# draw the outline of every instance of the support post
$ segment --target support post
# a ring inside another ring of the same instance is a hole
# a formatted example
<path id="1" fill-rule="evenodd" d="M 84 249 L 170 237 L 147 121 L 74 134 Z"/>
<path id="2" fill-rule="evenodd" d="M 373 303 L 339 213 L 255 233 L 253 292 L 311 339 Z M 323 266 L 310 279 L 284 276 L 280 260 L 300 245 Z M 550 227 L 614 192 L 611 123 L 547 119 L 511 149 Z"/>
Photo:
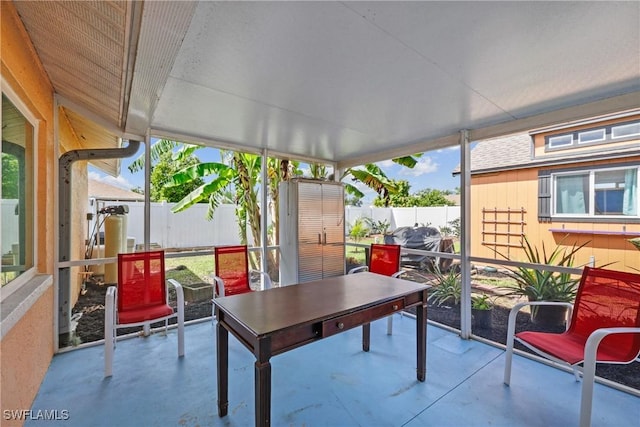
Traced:
<path id="1" fill-rule="evenodd" d="M 471 335 L 471 272 L 470 249 L 470 237 L 471 233 L 470 226 L 470 158 L 469 135 L 467 130 L 460 131 L 460 140 L 461 190 L 461 276 L 462 283 L 461 302 L 461 337 L 465 339 L 469 339 Z"/>

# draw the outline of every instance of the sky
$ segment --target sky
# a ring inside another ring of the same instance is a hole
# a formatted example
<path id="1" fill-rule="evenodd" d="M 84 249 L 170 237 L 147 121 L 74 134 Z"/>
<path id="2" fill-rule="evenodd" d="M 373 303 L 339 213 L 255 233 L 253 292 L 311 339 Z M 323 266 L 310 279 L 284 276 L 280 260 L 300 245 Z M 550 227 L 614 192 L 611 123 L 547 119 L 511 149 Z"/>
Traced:
<path id="1" fill-rule="evenodd" d="M 411 194 L 426 189 L 449 190 L 454 191 L 459 185 L 459 176 L 453 177 L 451 172 L 459 163 L 459 146 L 432 151 L 423 154 L 418 160 L 418 164 L 412 169 L 394 163 L 390 160 L 376 163 L 390 179 L 409 181 Z M 94 179 L 108 183 L 112 185 L 127 189 L 139 187 L 144 188 L 143 171 L 133 174 L 129 172 L 128 167 L 135 159 L 144 154 L 144 144 L 134 157 L 122 159 L 120 176 L 112 177 L 93 167 L 89 166 L 89 176 Z M 201 161 L 212 161 L 217 162 L 221 160 L 219 150 L 211 148 L 196 150 L 195 153 Z M 376 193 L 363 186 L 358 186 L 365 194 L 363 201 L 363 206 L 369 206 L 375 197 Z"/>

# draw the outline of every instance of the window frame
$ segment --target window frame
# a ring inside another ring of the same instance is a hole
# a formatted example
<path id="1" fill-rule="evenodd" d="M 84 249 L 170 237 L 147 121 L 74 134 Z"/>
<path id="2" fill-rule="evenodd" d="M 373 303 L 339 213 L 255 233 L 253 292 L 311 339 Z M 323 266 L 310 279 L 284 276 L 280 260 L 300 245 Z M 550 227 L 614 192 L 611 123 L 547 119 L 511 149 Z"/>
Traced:
<path id="1" fill-rule="evenodd" d="M 554 135 L 547 138 L 547 144 L 550 149 L 560 149 L 572 146 L 574 145 L 573 134 L 562 134 L 560 135 Z M 570 142 L 561 142 L 557 143 L 554 141 L 562 141 L 568 137 L 572 138 Z"/>
<path id="2" fill-rule="evenodd" d="M 596 173 L 611 171 L 636 169 L 637 173 L 636 178 L 636 184 L 638 189 L 640 189 L 640 165 L 635 164 L 625 164 L 613 166 L 609 165 L 597 167 L 585 168 L 577 168 L 569 170 L 563 170 L 551 171 L 550 175 L 551 183 L 550 189 L 551 197 L 551 209 L 550 216 L 555 219 L 579 219 L 602 220 L 640 220 L 640 206 L 636 206 L 636 215 L 595 215 L 596 195 L 595 177 Z M 557 208 L 557 177 L 584 175 L 588 173 L 588 212 L 584 214 L 570 213 L 558 213 Z"/>
<path id="3" fill-rule="evenodd" d="M 623 140 L 626 138 L 631 138 L 640 137 L 640 121 L 635 121 L 637 122 L 629 122 L 622 124 L 615 125 L 611 127 L 611 139 L 614 140 Z M 631 126 L 636 126 L 639 128 L 638 132 L 633 133 L 628 135 L 618 136 L 614 136 L 614 131 L 616 128 L 633 127 Z"/>
<path id="4" fill-rule="evenodd" d="M 31 125 L 33 128 L 33 134 L 31 160 L 33 167 L 32 171 L 25 171 L 30 177 L 33 184 L 32 193 L 32 211 L 28 213 L 32 216 L 31 227 L 31 232 L 32 240 L 31 244 L 32 262 L 32 266 L 27 269 L 13 280 L 4 286 L 0 287 L 0 301 L 4 302 L 6 299 L 32 281 L 38 273 L 38 246 L 37 248 L 38 236 L 37 216 L 38 208 L 37 186 L 38 178 L 38 161 L 39 121 L 34 113 L 30 110 L 22 99 L 13 89 L 3 76 L 0 80 L 2 87 L 0 93 L 6 97 Z"/>
<path id="5" fill-rule="evenodd" d="M 545 147 L 545 152 L 551 152 L 575 149 L 581 147 L 603 145 L 640 139 L 640 131 L 632 134 L 620 136 L 613 136 L 614 129 L 635 126 L 640 126 L 640 119 L 634 119 L 600 126 L 596 126 L 567 132 L 567 131 L 551 134 L 544 136 Z M 581 135 L 598 132 L 596 131 L 600 131 L 604 134 L 602 138 L 596 140 L 584 141 L 581 139 Z M 554 143 L 554 141 L 561 140 L 571 136 L 571 142 Z"/>
<path id="6" fill-rule="evenodd" d="M 606 128 L 596 128 L 598 129 L 593 129 L 581 131 L 577 133 L 578 141 L 576 142 L 580 145 L 589 144 L 593 144 L 602 142 L 606 141 L 607 131 L 606 133 Z M 591 140 L 583 140 L 583 136 L 589 134 L 594 134 L 597 132 L 603 135 L 597 139 Z"/>

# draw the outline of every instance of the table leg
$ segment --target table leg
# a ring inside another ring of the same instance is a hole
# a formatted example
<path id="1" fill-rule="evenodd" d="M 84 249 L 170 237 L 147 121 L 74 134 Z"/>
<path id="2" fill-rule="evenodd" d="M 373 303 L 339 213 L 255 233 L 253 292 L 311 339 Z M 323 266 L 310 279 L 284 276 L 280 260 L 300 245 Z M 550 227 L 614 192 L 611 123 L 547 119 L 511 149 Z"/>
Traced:
<path id="1" fill-rule="evenodd" d="M 363 351 L 368 352 L 370 349 L 370 323 L 367 323 L 362 325 L 362 343 Z"/>
<path id="2" fill-rule="evenodd" d="M 417 314 L 416 318 L 417 334 L 417 379 L 422 382 L 425 381 L 426 375 L 426 339 L 427 329 L 426 325 L 427 315 L 427 310 L 426 305 L 420 305 L 416 307 Z"/>
<path id="3" fill-rule="evenodd" d="M 216 327 L 217 367 L 218 410 L 218 413 L 220 417 L 227 415 L 228 407 L 228 332 L 218 320 Z"/>
<path id="4" fill-rule="evenodd" d="M 270 425 L 271 393 L 271 365 L 269 361 L 264 362 L 256 361 L 255 366 L 255 423 L 256 427 L 265 427 Z"/>

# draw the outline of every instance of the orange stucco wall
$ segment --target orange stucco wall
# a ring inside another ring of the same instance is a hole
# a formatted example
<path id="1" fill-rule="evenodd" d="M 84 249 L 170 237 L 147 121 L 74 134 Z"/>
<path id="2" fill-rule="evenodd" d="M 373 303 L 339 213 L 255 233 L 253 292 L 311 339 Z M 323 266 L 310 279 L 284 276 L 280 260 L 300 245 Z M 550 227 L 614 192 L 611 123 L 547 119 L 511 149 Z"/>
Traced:
<path id="1" fill-rule="evenodd" d="M 47 370 L 54 350 L 53 346 L 52 319 L 53 288 L 49 287 L 45 293 L 32 307 L 16 326 L 11 329 L 3 339 L 0 346 L 1 392 L 2 426 L 15 426 L 22 425 L 21 420 L 4 420 L 4 410 L 25 410 L 30 409 L 35 396 Z"/>
<path id="2" fill-rule="evenodd" d="M 56 208 L 55 200 L 55 171 L 56 165 L 53 126 L 53 90 L 12 3 L 3 1 L 1 5 L 1 74 L 7 83 L 38 121 L 36 201 L 40 214 L 35 215 L 37 271 L 42 274 L 53 275 L 55 238 L 53 213 Z M 54 310 L 54 282 L 34 303 L 13 328 L 6 333 L 0 343 L 1 397 L 1 409 L 29 409 L 54 353 Z M 2 419 L 2 425 L 16 425 Z"/>
<path id="3" fill-rule="evenodd" d="M 588 233 L 569 234 L 548 231 L 552 229 L 582 230 L 589 231 L 622 231 L 624 226 L 626 232 L 640 232 L 640 224 L 615 222 L 607 223 L 574 222 L 568 221 L 539 222 L 537 209 L 538 203 L 538 169 L 530 168 L 489 174 L 473 175 L 471 181 L 471 249 L 473 256 L 504 259 L 495 253 L 487 241 L 508 242 L 505 235 L 497 236 L 495 241 L 493 233 L 487 233 L 484 237 L 485 244 L 483 244 L 483 210 L 511 210 L 516 211 L 523 208 L 526 212 L 521 216 L 516 213 L 511 213 L 511 221 L 507 221 L 507 213 L 497 214 L 485 212 L 484 231 L 493 227 L 488 222 L 497 217 L 498 222 L 511 222 L 511 225 L 497 224 L 495 230 L 501 233 L 508 233 L 510 228 L 512 232 L 517 233 L 520 226 L 513 223 L 522 220 L 522 228 L 529 242 L 541 249 L 543 242 L 548 251 L 559 244 L 568 247 L 589 242 L 577 253 L 576 266 L 588 263 L 591 256 L 595 257 L 596 265 L 600 266 L 611 263 L 608 268 L 627 271 L 640 268 L 640 252 L 627 240 L 632 236 L 612 235 L 600 235 Z M 499 251 L 513 260 L 526 261 L 523 251 L 517 247 L 495 246 L 495 250 Z M 611 160 L 580 164 L 586 168 L 591 166 L 619 162 Z M 640 162 L 640 156 L 623 160 Z M 513 236 L 510 242 L 517 243 L 520 239 Z"/>

